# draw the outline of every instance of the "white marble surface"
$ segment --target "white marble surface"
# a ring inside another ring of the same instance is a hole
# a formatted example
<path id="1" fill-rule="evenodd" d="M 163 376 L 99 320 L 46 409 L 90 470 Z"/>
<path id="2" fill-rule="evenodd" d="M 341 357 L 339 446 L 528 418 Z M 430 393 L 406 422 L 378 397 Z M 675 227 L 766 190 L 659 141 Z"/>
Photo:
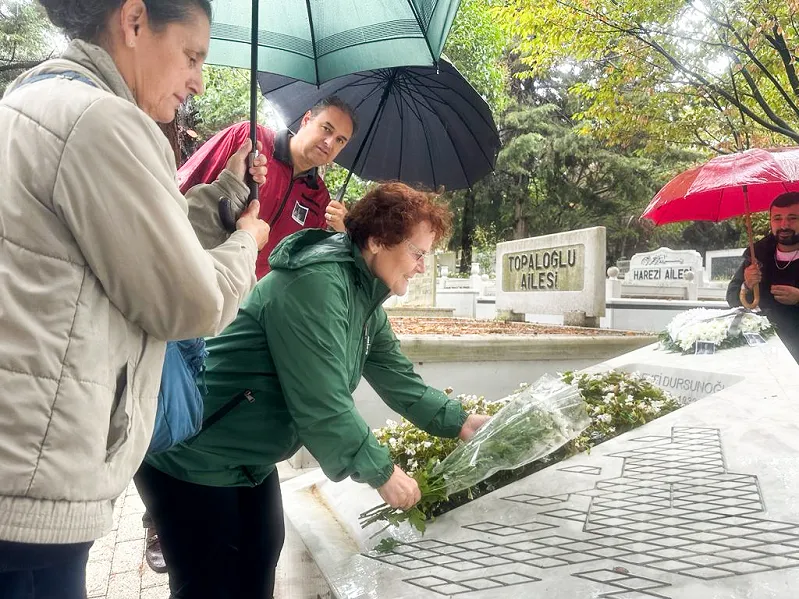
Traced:
<path id="1" fill-rule="evenodd" d="M 364 531 L 357 530 L 357 514 L 378 502 L 376 492 L 353 483 L 328 484 L 318 473 L 296 479 L 283 488 L 287 512 L 337 597 L 410 599 L 452 597 L 476 598 L 579 597 L 647 598 L 794 599 L 799 581 L 799 419 L 796 407 L 799 394 L 799 368 L 776 337 L 762 347 L 726 350 L 710 356 L 682 356 L 647 347 L 604 363 L 607 368 L 635 364 L 720 375 L 730 384 L 686 407 L 573 458 L 546 469 L 438 518 L 423 538 L 404 529 L 399 536 L 408 543 L 387 556 L 370 555 Z"/>

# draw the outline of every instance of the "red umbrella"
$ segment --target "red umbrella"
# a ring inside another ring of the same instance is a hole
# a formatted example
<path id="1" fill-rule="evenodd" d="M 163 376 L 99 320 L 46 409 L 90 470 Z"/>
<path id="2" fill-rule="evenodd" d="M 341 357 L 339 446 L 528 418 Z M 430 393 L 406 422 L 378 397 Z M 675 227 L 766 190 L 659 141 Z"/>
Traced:
<path id="1" fill-rule="evenodd" d="M 745 214 L 749 240 L 750 256 L 754 256 L 750 213 L 768 210 L 773 199 L 778 195 L 787 191 L 799 191 L 799 147 L 766 150 L 752 149 L 739 153 L 717 157 L 700 166 L 687 170 L 670 181 L 656 194 L 640 218 L 658 225 L 689 220 L 701 220 L 718 221 Z M 742 291 L 741 300 L 744 306 L 751 308 L 757 306 L 759 299 L 759 288 L 754 288 L 754 302 L 750 304 Z"/>

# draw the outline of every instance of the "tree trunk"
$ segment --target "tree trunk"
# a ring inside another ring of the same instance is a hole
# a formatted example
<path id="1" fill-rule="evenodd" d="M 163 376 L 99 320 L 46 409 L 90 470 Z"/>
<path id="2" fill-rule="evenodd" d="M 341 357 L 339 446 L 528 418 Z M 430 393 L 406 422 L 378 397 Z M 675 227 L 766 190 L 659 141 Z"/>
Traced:
<path id="1" fill-rule="evenodd" d="M 514 203 L 514 216 L 513 239 L 522 239 L 528 237 L 527 224 L 524 212 L 524 202 L 528 199 L 526 193 L 520 193 L 517 197 Z M 528 187 L 527 177 L 522 177 L 519 183 L 519 189 L 526 190 Z"/>
<path id="2" fill-rule="evenodd" d="M 461 226 L 461 238 L 460 242 L 461 252 L 461 259 L 459 269 L 460 273 L 471 273 L 473 239 L 475 224 L 475 207 L 476 199 L 473 190 L 470 189 L 464 192 L 464 205 Z"/>

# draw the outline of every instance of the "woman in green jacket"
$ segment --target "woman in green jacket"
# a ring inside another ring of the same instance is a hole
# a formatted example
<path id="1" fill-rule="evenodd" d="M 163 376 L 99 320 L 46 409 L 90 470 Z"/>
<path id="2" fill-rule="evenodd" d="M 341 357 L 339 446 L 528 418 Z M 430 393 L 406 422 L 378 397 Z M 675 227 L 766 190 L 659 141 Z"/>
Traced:
<path id="1" fill-rule="evenodd" d="M 390 506 L 408 509 L 421 498 L 417 482 L 392 463 L 387 448 L 379 444 L 356 409 L 352 395 L 363 375 L 387 405 L 426 431 L 442 437 L 470 438 L 489 417 L 466 414 L 460 404 L 424 383 L 401 352 L 382 305 L 390 294 L 405 295 L 410 278 L 424 271 L 424 257 L 446 233 L 450 218 L 448 212 L 426 195 L 397 182 L 375 187 L 355 206 L 346 218 L 347 234 L 306 229 L 287 238 L 270 254 L 271 273 L 261 280 L 241 308 L 235 321 L 218 337 L 208 340 L 204 430 L 195 438 L 165 453 L 148 457 L 136 478 L 137 486 L 157 526 L 170 577 L 173 599 L 220 598 L 258 599 L 272 597 L 275 569 L 283 541 L 283 516 L 276 463 L 289 457 L 305 444 L 330 479 L 337 481 L 348 477 L 373 486 Z"/>

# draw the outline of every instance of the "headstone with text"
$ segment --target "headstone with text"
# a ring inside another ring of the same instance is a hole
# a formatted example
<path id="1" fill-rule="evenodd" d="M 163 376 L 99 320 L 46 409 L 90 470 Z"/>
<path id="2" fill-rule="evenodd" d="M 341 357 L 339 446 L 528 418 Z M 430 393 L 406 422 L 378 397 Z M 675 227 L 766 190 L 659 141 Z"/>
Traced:
<path id="1" fill-rule="evenodd" d="M 688 404 L 729 387 L 743 379 L 743 377 L 728 373 L 720 373 L 696 369 L 680 369 L 652 363 L 635 363 L 624 366 L 620 369 L 630 372 L 636 372 L 648 377 L 652 383 L 670 393 L 683 405 Z"/>
<path id="2" fill-rule="evenodd" d="M 744 250 L 742 247 L 734 249 L 707 251 L 705 255 L 705 268 L 710 281 L 727 281 L 731 280 L 737 270 L 742 263 Z"/>
<path id="3" fill-rule="evenodd" d="M 640 285 L 671 286 L 686 285 L 685 274 L 690 271 L 694 273 L 696 283 L 701 283 L 704 272 L 701 255 L 693 250 L 672 250 L 668 248 L 660 248 L 654 251 L 636 254 L 631 258 L 629 271 L 625 275 L 624 280 L 626 284 Z"/>
<path id="4" fill-rule="evenodd" d="M 589 318 L 603 316 L 605 308 L 605 282 L 606 235 L 604 226 L 500 243 L 497 246 L 497 270 L 496 303 L 497 310 L 520 314 L 553 314 L 582 313 Z"/>

